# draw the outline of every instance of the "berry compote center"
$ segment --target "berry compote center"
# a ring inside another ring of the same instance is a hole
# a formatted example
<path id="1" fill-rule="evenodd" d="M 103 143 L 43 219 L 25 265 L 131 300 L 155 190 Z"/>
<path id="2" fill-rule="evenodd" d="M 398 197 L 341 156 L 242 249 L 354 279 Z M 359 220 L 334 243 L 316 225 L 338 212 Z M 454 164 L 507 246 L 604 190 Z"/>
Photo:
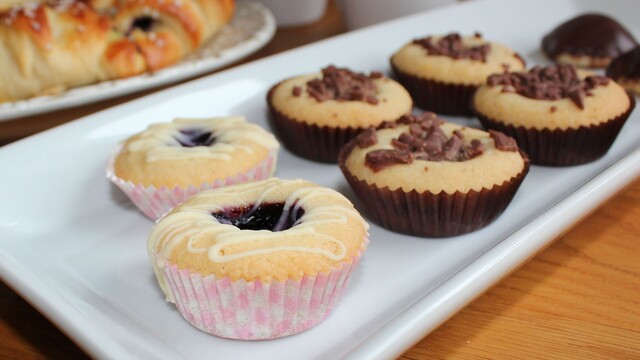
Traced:
<path id="1" fill-rule="evenodd" d="M 242 230 L 267 230 L 275 232 L 286 230 L 294 226 L 303 215 L 305 211 L 301 208 L 296 209 L 294 205 L 288 209 L 284 209 L 284 202 L 273 203 L 250 204 L 240 207 L 227 208 L 219 212 L 212 213 L 212 216 L 217 219 L 220 223 L 225 224 L 232 225 Z"/>
<path id="2" fill-rule="evenodd" d="M 195 129 L 189 129 L 185 130 L 180 130 L 181 135 L 175 139 L 184 147 L 209 146 L 213 144 L 216 139 L 210 131 L 206 131 Z"/>

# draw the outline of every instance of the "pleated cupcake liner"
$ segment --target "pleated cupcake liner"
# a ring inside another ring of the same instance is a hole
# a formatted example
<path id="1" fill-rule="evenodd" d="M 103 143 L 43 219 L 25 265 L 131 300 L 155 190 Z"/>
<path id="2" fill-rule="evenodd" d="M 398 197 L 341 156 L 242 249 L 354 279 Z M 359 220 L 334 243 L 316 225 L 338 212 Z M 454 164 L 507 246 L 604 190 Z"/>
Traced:
<path id="1" fill-rule="evenodd" d="M 293 153 L 308 160 L 325 163 L 337 163 L 338 154 L 340 150 L 347 142 L 366 129 L 358 127 L 349 127 L 345 128 L 326 126 L 321 126 L 314 124 L 310 124 L 291 118 L 274 108 L 271 102 L 272 93 L 277 86 L 276 84 L 269 92 L 267 99 L 270 112 L 270 120 L 276 134 L 284 146 Z"/>
<path id="2" fill-rule="evenodd" d="M 180 204 L 196 193 L 204 190 L 212 189 L 247 182 L 261 180 L 268 178 L 274 173 L 277 161 L 277 149 L 270 150 L 268 155 L 254 167 L 245 172 L 241 172 L 223 179 L 218 179 L 198 185 L 190 185 L 186 188 L 182 187 L 178 187 L 170 188 L 165 186 L 158 188 L 154 186 L 146 186 L 128 181 L 115 175 L 114 165 L 116 157 L 123 147 L 120 144 L 114 151 L 108 162 L 106 173 L 107 178 L 120 188 L 138 208 L 143 214 L 154 221 L 160 218 L 176 206 Z"/>
<path id="3" fill-rule="evenodd" d="M 340 168 L 349 184 L 363 204 L 366 212 L 374 221 L 383 227 L 392 231 L 416 236 L 437 238 L 461 235 L 480 229 L 491 223 L 500 216 L 510 203 L 529 170 L 529 161 L 524 153 L 525 166 L 519 174 L 489 189 L 484 188 L 480 191 L 458 192 L 450 194 L 443 191 L 439 193 L 411 191 L 407 192 L 401 189 L 391 190 L 386 186 L 381 188 L 355 177 L 344 165 L 347 157 L 356 144 L 352 142 L 347 144 L 340 154 Z"/>
<path id="4" fill-rule="evenodd" d="M 243 280 L 232 281 L 228 278 L 217 279 L 212 275 L 205 276 L 187 269 L 179 269 L 176 265 L 169 263 L 163 270 L 178 311 L 191 325 L 207 333 L 225 338 L 245 340 L 267 340 L 292 335 L 312 328 L 329 316 L 347 287 L 350 278 L 362 254 L 361 252 L 349 263 L 345 263 L 327 273 L 320 273 L 315 276 L 304 276 L 301 280 L 273 281 L 262 281 L 258 280 L 250 282 Z M 369 241 L 365 240 L 362 252 Z"/>
<path id="5" fill-rule="evenodd" d="M 566 129 L 537 129 L 511 125 L 499 120 L 493 119 L 481 113 L 476 111 L 476 116 L 485 128 L 499 131 L 514 138 L 517 142 L 519 147 L 525 151 L 530 157 L 532 164 L 547 166 L 569 166 L 587 163 L 594 161 L 605 155 L 609 150 L 627 119 L 635 107 L 635 99 L 630 95 L 631 105 L 626 112 L 612 119 L 600 124 Z"/>
<path id="6" fill-rule="evenodd" d="M 415 105 L 427 111 L 431 111 L 443 115 L 466 116 L 472 116 L 473 112 L 470 105 L 473 95 L 479 86 L 461 84 L 447 83 L 418 77 L 399 70 L 392 62 L 391 64 L 392 70 L 397 80 L 406 88 L 413 98 Z"/>

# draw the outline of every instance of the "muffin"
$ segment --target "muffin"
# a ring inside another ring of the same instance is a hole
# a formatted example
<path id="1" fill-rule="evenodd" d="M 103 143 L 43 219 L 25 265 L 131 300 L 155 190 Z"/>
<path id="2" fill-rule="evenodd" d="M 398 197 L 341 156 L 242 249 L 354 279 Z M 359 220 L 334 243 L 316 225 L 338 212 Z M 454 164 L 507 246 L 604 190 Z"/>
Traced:
<path id="1" fill-rule="evenodd" d="M 350 202 L 338 192 L 301 180 L 283 180 L 272 178 L 266 180 L 203 191 L 178 206 L 157 222 L 148 239 L 148 252 L 159 283 L 168 301 L 174 303 L 181 314 L 189 323 L 201 330 L 220 337 L 249 340 L 270 339 L 294 334 L 313 327 L 329 315 L 344 290 L 353 271 L 368 242 L 368 226 Z"/>
<path id="2" fill-rule="evenodd" d="M 533 164 L 553 166 L 567 166 L 591 162 L 603 156 L 608 150 L 634 107 L 635 102 L 620 85 L 606 77 L 585 74 L 579 75 L 572 65 L 556 65 L 558 66 L 536 67 L 526 72 L 517 72 L 493 75 L 488 78 L 486 82 L 475 94 L 473 104 L 477 117 L 486 128 L 500 131 L 516 139 L 519 145 L 529 156 Z"/>
<path id="3" fill-rule="evenodd" d="M 490 74 L 503 72 L 507 69 L 517 71 L 525 68 L 525 62 L 519 55 L 512 50 L 502 45 L 486 40 L 479 33 L 472 36 L 462 36 L 456 33 L 452 33 L 445 36 L 431 36 L 414 40 L 397 51 L 390 59 L 392 69 L 398 81 L 408 89 L 418 107 L 441 114 L 470 116 L 472 112 L 469 106 L 471 97 L 476 88 L 482 84 Z"/>
<path id="4" fill-rule="evenodd" d="M 377 72 L 368 75 L 354 72 L 348 69 L 328 66 L 319 73 L 297 76 L 283 81 L 270 88 L 267 98 L 272 124 L 285 147 L 298 156 L 315 161 L 336 164 L 338 151 L 348 141 L 361 131 L 371 126 L 376 126 L 385 121 L 395 120 L 412 110 L 412 101 L 410 96 L 401 85 Z"/>
<path id="5" fill-rule="evenodd" d="M 256 125 L 248 123 L 243 117 L 231 117 L 204 119 L 177 119 L 170 123 L 152 124 L 144 131 L 131 137 L 116 147 L 107 167 L 107 177 L 125 192 L 144 214 L 155 220 L 172 208 L 200 190 L 219 187 L 237 183 L 264 179 L 272 175 L 275 169 L 279 145 L 274 136 Z"/>
<path id="6" fill-rule="evenodd" d="M 624 88 L 640 96 L 640 45 L 632 50 L 614 59 L 607 68 L 606 75 L 614 80 Z"/>
<path id="7" fill-rule="evenodd" d="M 339 160 L 340 167 L 349 184 L 362 202 L 369 216 L 382 226 L 396 232 L 425 237 L 446 237 L 460 235 L 482 228 L 496 219 L 509 204 L 528 171 L 529 163 L 526 155 L 520 152 L 514 139 L 493 131 L 488 132 L 445 122 L 428 112 L 417 116 L 409 115 L 397 122 L 384 124 L 376 130 L 372 128 L 360 134 L 342 149 Z"/>
<path id="8" fill-rule="evenodd" d="M 573 18 L 561 24 L 542 39 L 542 49 L 546 56 L 556 62 L 582 67 L 606 68 L 613 59 L 638 45 L 633 36 L 620 24 L 615 20 L 603 14 L 593 14 L 589 13 Z"/>

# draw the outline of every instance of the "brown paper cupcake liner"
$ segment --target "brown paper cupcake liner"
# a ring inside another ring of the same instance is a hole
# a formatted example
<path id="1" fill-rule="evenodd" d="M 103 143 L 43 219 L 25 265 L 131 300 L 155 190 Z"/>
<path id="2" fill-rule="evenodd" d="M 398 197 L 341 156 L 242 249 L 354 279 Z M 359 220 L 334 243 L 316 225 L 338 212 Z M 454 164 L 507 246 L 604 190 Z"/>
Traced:
<path id="1" fill-rule="evenodd" d="M 267 102 L 269 107 L 271 124 L 274 129 L 276 134 L 286 148 L 293 153 L 301 157 L 314 161 L 326 163 L 336 163 L 340 149 L 350 140 L 367 128 L 351 127 L 344 128 L 325 126 L 320 126 L 313 124 L 308 124 L 290 117 L 275 109 L 272 105 L 271 101 L 272 93 L 276 86 L 272 87 L 267 96 Z"/>
<path id="2" fill-rule="evenodd" d="M 601 124 L 563 130 L 559 129 L 552 130 L 548 129 L 542 130 L 509 125 L 476 112 L 476 116 L 485 128 L 499 131 L 516 139 L 518 145 L 530 157 L 532 164 L 548 166 L 567 166 L 583 164 L 594 161 L 606 154 L 635 106 L 635 99 L 630 95 L 631 105 L 627 111 L 619 116 Z"/>
<path id="3" fill-rule="evenodd" d="M 363 204 L 366 212 L 374 221 L 383 227 L 396 232 L 423 237 L 449 237 L 465 234 L 483 228 L 498 218 L 510 203 L 529 170 L 529 161 L 524 153 L 525 165 L 522 171 L 517 175 L 499 185 L 495 185 L 490 189 L 483 189 L 479 191 L 472 190 L 466 193 L 458 192 L 450 194 L 443 191 L 436 194 L 427 191 L 419 194 L 415 189 L 407 193 L 401 189 L 391 190 L 387 187 L 380 188 L 357 178 L 351 174 L 344 164 L 347 157 L 356 144 L 351 141 L 340 154 L 339 164 L 342 171 L 349 184 Z"/>
<path id="4" fill-rule="evenodd" d="M 478 86 L 470 85 L 446 83 L 417 77 L 401 71 L 392 63 L 390 63 L 396 78 L 409 92 L 413 99 L 415 104 L 424 110 L 431 111 L 440 114 L 466 116 L 472 116 L 473 112 L 470 106 L 470 102 Z"/>

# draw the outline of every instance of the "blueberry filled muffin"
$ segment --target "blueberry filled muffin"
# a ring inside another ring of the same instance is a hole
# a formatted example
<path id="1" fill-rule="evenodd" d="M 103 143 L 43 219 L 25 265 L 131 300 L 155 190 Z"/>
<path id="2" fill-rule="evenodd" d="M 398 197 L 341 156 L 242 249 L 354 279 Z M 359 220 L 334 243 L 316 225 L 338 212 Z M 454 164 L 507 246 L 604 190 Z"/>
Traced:
<path id="1" fill-rule="evenodd" d="M 174 209 L 157 222 L 148 239 L 148 253 L 159 283 L 168 301 L 174 303 L 182 316 L 191 324 L 201 330 L 221 337 L 250 340 L 269 339 L 291 335 L 313 327 L 329 315 L 347 286 L 348 281 L 368 243 L 368 225 L 345 197 L 336 191 L 302 180 L 271 179 L 202 191 Z"/>
<path id="2" fill-rule="evenodd" d="M 113 157 L 109 162 L 107 176 L 128 195 L 135 204 L 149 217 L 155 220 L 191 195 L 203 189 L 213 188 L 243 182 L 264 179 L 272 175 L 275 169 L 279 144 L 274 136 L 257 125 L 249 123 L 242 117 L 231 117 L 204 119 L 177 119 L 170 123 L 158 123 L 150 125 L 145 131 L 132 136 L 117 146 Z"/>
<path id="3" fill-rule="evenodd" d="M 414 40 L 400 49 L 391 58 L 391 65 L 394 73 L 399 82 L 409 90 L 417 106 L 440 114 L 455 115 L 472 115 L 469 105 L 472 94 L 486 79 L 491 74 L 504 72 L 505 69 L 517 71 L 525 68 L 525 62 L 519 55 L 512 50 L 502 45 L 485 39 L 479 34 L 471 36 L 463 36 L 457 33 L 453 33 L 443 36 L 430 36 Z"/>
<path id="4" fill-rule="evenodd" d="M 363 203 L 368 215 L 381 226 L 397 232 L 426 237 L 446 237 L 464 234 L 482 228 L 496 219 L 507 207 L 528 171 L 529 163 L 526 155 L 520 152 L 515 140 L 501 133 L 492 131 L 488 132 L 445 122 L 428 111 L 420 115 L 405 116 L 397 122 L 384 124 L 377 129 L 368 129 L 345 146 L 340 154 L 340 168 L 352 188 Z"/>
<path id="5" fill-rule="evenodd" d="M 368 75 L 354 72 L 348 69 L 328 66 L 319 73 L 297 76 L 278 83 L 269 92 L 267 98 L 272 124 L 279 138 L 287 149 L 297 155 L 310 160 L 329 163 L 337 163 L 337 154 L 342 146 L 361 131 L 371 126 L 376 126 L 385 121 L 395 120 L 412 110 L 412 101 L 410 96 L 401 85 L 377 72 L 373 72 Z"/>

